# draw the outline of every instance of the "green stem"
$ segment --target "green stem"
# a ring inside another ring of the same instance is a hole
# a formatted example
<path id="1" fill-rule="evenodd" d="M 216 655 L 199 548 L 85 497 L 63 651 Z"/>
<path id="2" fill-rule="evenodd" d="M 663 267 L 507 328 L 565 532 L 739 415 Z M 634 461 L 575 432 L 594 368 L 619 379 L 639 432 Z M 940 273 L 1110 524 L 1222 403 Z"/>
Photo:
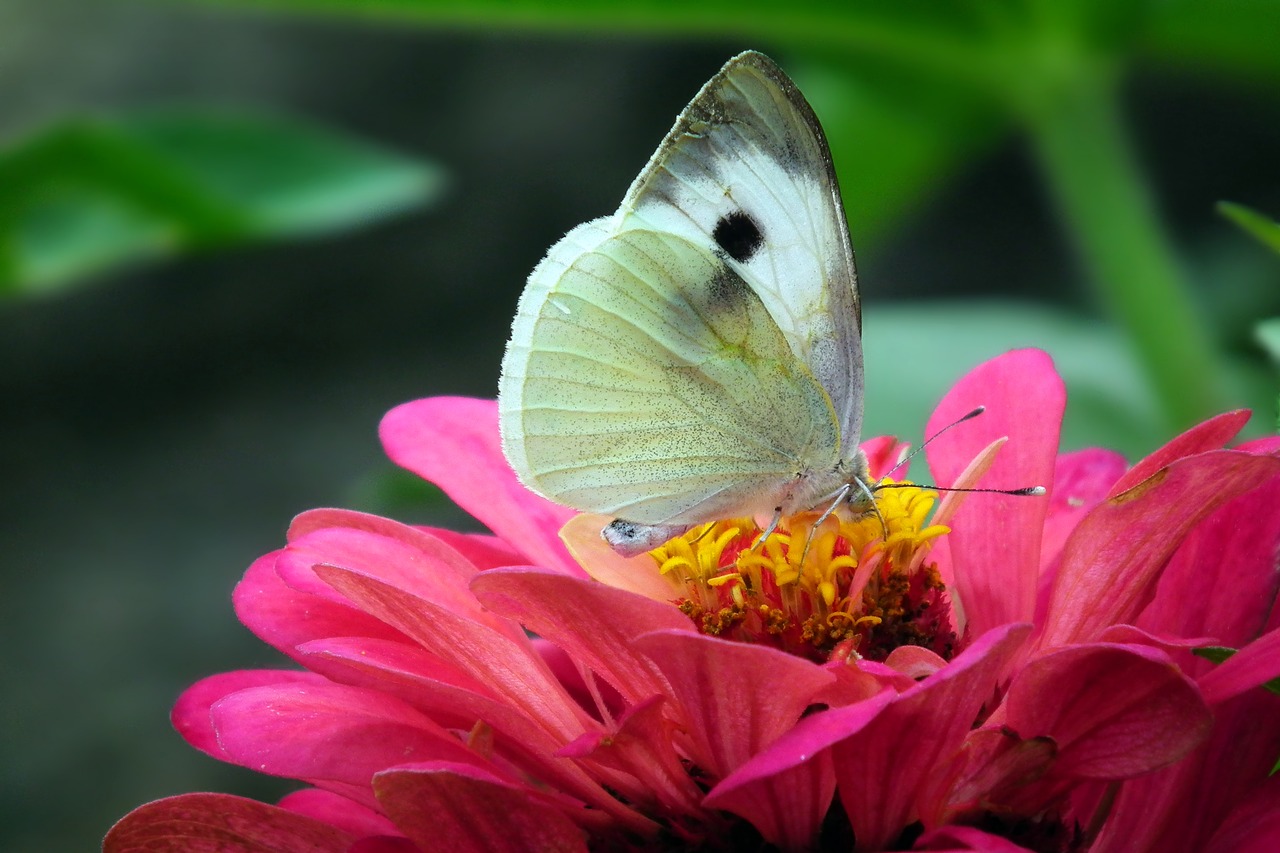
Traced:
<path id="1" fill-rule="evenodd" d="M 1193 300 L 1133 156 L 1119 112 L 1112 75 L 1078 76 L 1028 113 L 1041 166 L 1064 220 L 1109 312 L 1128 331 L 1172 427 L 1185 427 L 1224 407 L 1225 396 L 1217 385 L 1217 356 Z"/>

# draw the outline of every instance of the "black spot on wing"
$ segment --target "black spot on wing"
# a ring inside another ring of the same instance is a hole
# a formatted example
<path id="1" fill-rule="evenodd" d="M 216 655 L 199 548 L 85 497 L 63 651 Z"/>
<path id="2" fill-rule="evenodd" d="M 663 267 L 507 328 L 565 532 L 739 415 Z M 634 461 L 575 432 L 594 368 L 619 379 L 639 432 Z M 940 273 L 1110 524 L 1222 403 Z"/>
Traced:
<path id="1" fill-rule="evenodd" d="M 712 235 L 717 245 L 730 257 L 743 264 L 754 256 L 763 245 L 763 235 L 755 221 L 746 213 L 739 210 L 720 218 L 716 224 Z"/>

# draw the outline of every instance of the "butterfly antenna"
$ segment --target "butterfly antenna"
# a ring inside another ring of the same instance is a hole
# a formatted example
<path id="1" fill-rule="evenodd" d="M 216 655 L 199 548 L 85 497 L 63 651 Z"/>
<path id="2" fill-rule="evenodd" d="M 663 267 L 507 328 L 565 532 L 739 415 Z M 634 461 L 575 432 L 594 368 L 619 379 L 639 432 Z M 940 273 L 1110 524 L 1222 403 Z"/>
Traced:
<path id="1" fill-rule="evenodd" d="M 979 416 L 985 412 L 985 406 L 979 406 L 971 411 L 943 427 L 927 438 L 918 447 L 914 449 L 893 466 L 884 476 L 890 476 L 942 435 L 960 424 Z"/>
<path id="2" fill-rule="evenodd" d="M 943 427 L 930 436 L 918 447 L 913 450 L 890 469 L 885 476 L 890 476 L 947 431 L 984 413 L 986 406 L 979 406 Z M 961 488 L 934 486 L 928 486 L 931 490 L 953 492 L 1001 494 L 1015 496 L 1040 496 L 1047 493 L 1044 486 L 1033 486 L 1014 489 L 976 488 Z M 877 491 L 881 489 L 908 487 L 909 484 L 890 484 L 881 482 L 872 487 L 871 491 Z"/>
<path id="3" fill-rule="evenodd" d="M 1034 486 L 1015 489 L 945 487 L 933 485 L 924 486 L 912 483 L 892 483 L 890 484 L 878 484 L 874 487 L 875 491 L 893 488 L 924 488 L 935 491 L 970 493 L 982 493 L 999 494 L 1013 496 L 1041 496 L 1047 494 L 1045 486 Z"/>

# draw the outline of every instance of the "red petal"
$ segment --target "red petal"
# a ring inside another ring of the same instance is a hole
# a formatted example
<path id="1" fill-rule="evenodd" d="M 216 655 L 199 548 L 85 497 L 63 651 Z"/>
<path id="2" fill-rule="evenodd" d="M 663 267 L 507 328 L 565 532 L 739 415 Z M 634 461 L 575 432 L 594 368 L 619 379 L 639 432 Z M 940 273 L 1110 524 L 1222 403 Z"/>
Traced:
<path id="1" fill-rule="evenodd" d="M 1214 704 L 1226 701 L 1244 692 L 1280 676 L 1280 628 L 1271 631 L 1248 645 L 1224 662 L 1218 665 L 1199 679 L 1199 685 L 1207 702 Z"/>
<path id="2" fill-rule="evenodd" d="M 339 828 L 358 837 L 396 835 L 400 834 L 392 822 L 380 813 L 352 800 L 325 790 L 306 788 L 288 794 L 279 801 L 279 806 L 297 814 L 309 817 Z"/>
<path id="3" fill-rule="evenodd" d="M 281 808 L 230 795 L 206 793 L 183 795 L 151 802 L 134 810 L 113 826 L 103 842 L 103 853 L 284 853 L 345 853 L 356 838 L 343 830 Z"/>
<path id="4" fill-rule="evenodd" d="M 922 824 L 929 827 L 980 820 L 992 810 L 993 804 L 998 804 L 1009 814 L 1034 814 L 1044 810 L 1045 798 L 1036 799 L 1026 803 L 1027 809 L 1018 809 L 1022 795 L 1048 771 L 1057 753 L 1055 743 L 1048 737 L 1025 739 L 1006 726 L 988 726 L 969 733 L 960 749 L 941 763 L 925 781 L 918 799 Z"/>
<path id="5" fill-rule="evenodd" d="M 1098 449 L 1089 449 L 1061 455 L 1056 462 L 1053 493 L 1049 495 L 1049 505 L 1041 546 L 1041 570 L 1042 574 L 1054 563 L 1069 535 L 1084 516 L 1107 496 L 1113 484 L 1126 470 L 1127 464 L 1122 456 L 1111 451 Z"/>
<path id="6" fill-rule="evenodd" d="M 887 657 L 884 664 L 914 681 L 920 680 L 933 674 L 946 666 L 946 661 L 936 653 L 919 646 L 906 645 L 895 648 Z"/>
<path id="7" fill-rule="evenodd" d="M 769 842 L 784 849 L 805 849 L 812 845 L 831 802 L 836 782 L 830 746 L 861 730 L 895 699 L 892 691 L 884 691 L 870 699 L 808 716 L 724 779 L 704 799 L 705 806 L 735 813 L 751 822 Z"/>
<path id="8" fill-rule="evenodd" d="M 906 479 L 909 472 L 909 463 L 904 462 L 899 467 L 899 462 L 909 449 L 909 445 L 898 441 L 893 436 L 881 436 L 867 439 L 861 443 L 861 449 L 867 457 L 869 473 L 875 480 L 889 475 L 891 471 L 895 479 Z"/>
<path id="9" fill-rule="evenodd" d="M 564 853 L 587 850 L 585 833 L 561 809 L 532 789 L 514 785 L 470 766 L 439 764 L 398 768 L 378 774 L 373 785 L 380 803 L 398 827 L 423 849 L 463 853 Z"/>
<path id="10" fill-rule="evenodd" d="M 852 824 L 860 850 L 884 850 L 916 817 L 916 803 L 921 786 L 942 760 L 958 749 L 984 704 L 991 698 L 996 683 L 1019 651 L 1031 628 L 1026 624 L 1001 626 L 986 633 L 941 671 L 904 693 L 859 731 L 833 747 L 839 795 Z"/>
<path id="11" fill-rule="evenodd" d="M 1204 850 L 1216 829 L 1239 804 L 1266 782 L 1280 749 L 1280 727 L 1269 721 L 1280 719 L 1280 698 L 1262 690 L 1254 690 L 1213 708 L 1215 719 L 1211 738 L 1182 761 L 1169 768 L 1124 783 L 1091 853 L 1129 853 L 1133 851 Z"/>
<path id="12" fill-rule="evenodd" d="M 696 763 L 710 776 L 721 779 L 794 725 L 819 691 L 834 683 L 834 677 L 819 665 L 768 647 L 737 643 L 689 632 L 668 630 L 645 635 L 635 640 L 636 646 L 656 663 L 670 683 L 674 707 L 687 724 Z"/>
<path id="13" fill-rule="evenodd" d="M 1204 853 L 1273 853 L 1280 848 L 1280 775 L 1270 779 L 1235 808 L 1215 833 Z"/>
<path id="14" fill-rule="evenodd" d="M 1097 644 L 1058 649 L 1031 660 L 1014 679 L 1004 700 L 1004 723 L 1025 739 L 1046 736 L 1054 739 L 1058 752 L 1053 774 L 1070 778 L 1123 779 L 1146 773 L 1180 760 L 1205 739 L 1212 725 L 1212 715 L 1194 684 L 1181 673 L 1163 653 L 1150 647 Z"/>
<path id="15" fill-rule="evenodd" d="M 383 419 L 379 431 L 387 454 L 396 463 L 436 484 L 456 503 L 507 542 L 520 549 L 532 563 L 578 575 L 582 574 L 558 538 L 558 531 L 574 512 L 537 496 L 520 485 L 501 452 L 495 401 L 453 397 L 438 397 L 406 403 L 390 411 Z"/>
<path id="16" fill-rule="evenodd" d="M 919 838 L 911 850 L 939 853 L 1032 853 L 1034 852 L 999 836 L 994 836 L 972 827 L 954 826 L 946 826 L 929 832 Z"/>
<path id="17" fill-rule="evenodd" d="M 1237 410 L 1218 415 L 1191 428 L 1139 462 L 1113 485 L 1110 495 L 1115 496 L 1135 486 L 1176 460 L 1207 451 L 1222 448 L 1239 433 L 1250 418 L 1249 410 Z"/>
<path id="18" fill-rule="evenodd" d="M 675 725 L 665 716 L 666 698 L 654 696 L 630 708 L 618 719 L 616 730 L 611 733 L 583 737 L 559 751 L 559 755 L 585 761 L 621 772 L 610 779 L 620 796 L 648 813 L 658 810 L 679 816 L 700 815 L 703 792 L 691 777 L 674 745 Z"/>
<path id="19" fill-rule="evenodd" d="M 984 363 L 960 380 L 941 402 L 928 423 L 928 433 L 933 434 L 980 405 L 987 407 L 985 414 L 958 426 L 928 446 L 926 453 L 939 486 L 951 484 L 977 454 L 1004 435 L 1009 437 L 980 486 L 1009 489 L 1040 485 L 1053 492 L 1054 467 L 1065 400 L 1065 389 L 1048 356 L 1039 350 L 1019 350 Z M 959 599 L 974 637 L 997 625 L 1031 619 L 1035 609 L 1042 529 L 1049 504 L 1045 497 L 971 495 L 955 516 L 948 539 Z"/>
<path id="20" fill-rule="evenodd" d="M 1188 534 L 1161 575 L 1154 599 L 1141 613 L 1137 624 L 1155 634 L 1214 637 L 1210 644 L 1240 648 L 1260 636 L 1273 612 L 1280 585 L 1280 575 L 1275 568 L 1280 539 L 1280 475 L 1223 505 Z M 1180 654 L 1174 658 L 1191 675 L 1201 675 L 1214 667 L 1209 661 Z"/>
<path id="21" fill-rule="evenodd" d="M 1043 624 L 1040 648 L 1092 640 L 1110 625 L 1133 621 L 1152 597 L 1159 574 L 1187 533 L 1218 507 L 1280 473 L 1280 458 L 1217 450 L 1178 460 L 1137 486 L 1100 504 L 1078 525 L 1065 546 Z"/>

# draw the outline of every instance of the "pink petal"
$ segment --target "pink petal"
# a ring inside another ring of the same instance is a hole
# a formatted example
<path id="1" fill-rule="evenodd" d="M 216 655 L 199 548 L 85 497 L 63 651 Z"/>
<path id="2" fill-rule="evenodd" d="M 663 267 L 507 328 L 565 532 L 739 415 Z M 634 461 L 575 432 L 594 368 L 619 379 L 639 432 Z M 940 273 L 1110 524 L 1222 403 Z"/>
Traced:
<path id="1" fill-rule="evenodd" d="M 903 458 L 910 449 L 908 444 L 900 442 L 892 436 L 880 436 L 867 439 L 860 444 L 861 449 L 867 457 L 869 472 L 872 478 L 877 480 L 890 475 L 891 470 L 894 478 L 898 480 L 907 479 L 909 471 L 909 463 L 904 463 L 899 467 L 899 460 Z"/>
<path id="2" fill-rule="evenodd" d="M 836 677 L 836 682 L 828 689 L 821 692 L 814 701 L 833 707 L 839 707 L 864 701 L 878 694 L 887 688 L 896 693 L 901 693 L 917 685 L 915 679 L 883 663 L 864 660 L 854 661 L 829 661 L 824 667 Z"/>
<path id="3" fill-rule="evenodd" d="M 1185 535 L 1219 506 L 1280 473 L 1280 459 L 1220 449 L 1176 461 L 1136 487 L 1100 503 L 1077 527 L 1066 544 L 1043 622 L 1040 648 L 1092 640 L 1110 625 L 1133 621 L 1152 596 L 1160 573 Z"/>
<path id="4" fill-rule="evenodd" d="M 483 760 L 452 735 L 424 715 L 388 695 L 337 685 L 298 684 L 250 688 L 228 695 L 213 705 L 211 712 L 220 743 L 228 759 L 259 772 L 320 783 L 334 781 L 358 787 L 369 785 L 375 773 L 406 761 L 446 760 L 478 764 Z"/>
<path id="5" fill-rule="evenodd" d="M 354 801 L 330 792 L 314 788 L 306 788 L 286 795 L 277 803 L 280 807 L 299 815 L 303 815 L 336 827 L 356 836 L 399 835 L 394 824 L 381 814 Z"/>
<path id="6" fill-rule="evenodd" d="M 152 802 L 135 809 L 113 826 L 103 842 L 103 853 L 273 853 L 345 853 L 355 839 L 348 832 L 281 808 L 230 795 L 204 793 L 177 796 Z"/>
<path id="7" fill-rule="evenodd" d="M 494 753 L 536 779 L 570 793 L 608 812 L 618 804 L 576 765 L 553 756 L 564 742 L 526 714 L 521 706 L 493 698 L 485 687 L 467 675 L 446 666 L 419 648 L 360 640 L 330 639 L 309 644 L 302 648 L 310 665 L 342 683 L 385 692 L 420 710 L 441 726 L 458 731 L 472 730 L 479 720 L 494 731 Z"/>
<path id="8" fill-rule="evenodd" d="M 853 826 L 858 850 L 884 850 L 916 817 L 917 792 L 935 767 L 960 745 L 996 686 L 997 680 L 1015 658 L 1031 629 L 1026 623 L 996 627 L 984 634 L 943 670 L 904 693 L 863 728 L 833 747 L 839 795 Z"/>
<path id="9" fill-rule="evenodd" d="M 289 684 L 314 685 L 326 684 L 325 679 L 312 673 L 287 670 L 244 670 L 217 674 L 198 681 L 182 693 L 171 713 L 171 722 L 180 735 L 193 747 L 220 760 L 229 761 L 217 739 L 213 726 L 211 707 L 225 696 L 247 688 Z"/>
<path id="10" fill-rule="evenodd" d="M 1260 635 L 1272 613 L 1280 586 L 1280 572 L 1276 572 L 1276 557 L 1280 542 L 1280 476 L 1275 476 L 1252 490 L 1224 504 L 1188 534 L 1161 575 L 1154 599 L 1141 613 L 1137 624 L 1154 633 L 1214 637 L 1208 644 L 1242 647 Z M 1175 658 L 1189 674 L 1200 675 L 1213 667 L 1212 663 L 1183 654 Z"/>
<path id="11" fill-rule="evenodd" d="M 1250 418 L 1249 410 L 1237 410 L 1218 415 L 1184 432 L 1139 462 L 1113 485 L 1110 495 L 1115 496 L 1135 486 L 1176 460 L 1211 450 L 1220 449 L 1239 433 Z"/>
<path id="12" fill-rule="evenodd" d="M 645 635 L 634 640 L 638 649 L 655 661 L 669 682 L 675 708 L 686 721 L 696 763 L 711 777 L 722 778 L 794 725 L 819 691 L 833 683 L 835 678 L 816 664 L 768 647 L 736 643 L 682 630 L 666 630 Z"/>
<path id="13" fill-rule="evenodd" d="M 806 717 L 722 780 L 704 799 L 705 806 L 734 813 L 750 821 L 769 842 L 785 850 L 800 850 L 811 846 L 829 809 L 836 783 L 830 746 L 859 731 L 894 700 L 892 691 L 885 691 L 865 701 L 817 713 Z"/>
<path id="14" fill-rule="evenodd" d="M 699 815 L 703 793 L 688 773 L 674 744 L 675 725 L 665 716 L 666 698 L 655 696 L 630 708 L 618 719 L 616 730 L 609 734 L 587 735 L 561 749 L 558 754 L 621 772 L 614 778 L 619 794 L 648 813 L 658 810 L 676 816 Z"/>
<path id="15" fill-rule="evenodd" d="M 974 822 L 986 816 L 996 804 L 1004 812 L 1014 814 L 1034 814 L 1043 810 L 1046 798 L 1031 800 L 1023 810 L 1018 808 L 1022 795 L 1049 770 L 1058 752 L 1053 740 L 1047 737 L 1024 739 L 1006 726 L 989 725 L 969 733 L 959 750 L 938 765 L 925 781 L 918 799 L 921 821 L 925 827 L 938 827 L 948 823 Z"/>
<path id="16" fill-rule="evenodd" d="M 469 765 L 442 764 L 402 767 L 378 774 L 374 785 L 379 802 L 398 827 L 423 849 L 453 853 L 527 853 L 587 851 L 585 833 L 552 801 L 532 789 L 514 785 Z"/>
<path id="17" fill-rule="evenodd" d="M 405 636 L 388 625 L 352 607 L 347 602 L 337 603 L 329 598 L 295 590 L 286 585 L 274 568 L 280 552 L 273 552 L 255 561 L 234 589 L 233 603 L 237 617 L 256 636 L 283 653 L 297 659 L 295 647 L 318 637 L 339 636 L 359 636 L 408 642 Z"/>
<path id="18" fill-rule="evenodd" d="M 508 544 L 491 535 L 461 533 L 447 529 L 423 526 L 414 528 L 444 542 L 463 556 L 468 562 L 482 569 L 498 566 L 524 564 L 527 560 Z M 398 522 L 379 516 L 343 509 L 324 508 L 307 511 L 294 518 L 287 535 L 290 542 L 309 533 L 328 528 L 350 528 L 392 536 L 403 526 Z"/>
<path id="19" fill-rule="evenodd" d="M 834 796 L 836 783 L 830 750 L 824 750 L 811 759 L 747 785 L 745 777 L 736 784 L 722 790 L 718 787 L 705 801 L 707 806 L 735 813 L 749 821 L 769 843 L 784 851 L 805 851 L 813 848 Z"/>
<path id="20" fill-rule="evenodd" d="M 467 674 L 493 694 L 517 706 L 568 741 L 583 733 L 588 717 L 567 693 L 523 634 L 500 633 L 388 584 L 377 578 L 335 566 L 317 566 L 315 570 L 320 577 L 364 610 L 393 625 L 435 655 Z"/>
<path id="21" fill-rule="evenodd" d="M 393 409 L 383 419 L 379 431 L 388 456 L 399 465 L 436 484 L 460 506 L 504 540 L 520 549 L 531 563 L 575 574 L 581 574 L 556 535 L 573 512 L 536 495 L 520 485 L 501 452 L 495 401 L 453 397 L 439 397 L 410 402 Z"/>
<path id="22" fill-rule="evenodd" d="M 905 645 L 897 648 L 890 652 L 885 661 L 886 665 L 915 681 L 920 680 L 931 675 L 945 667 L 947 662 L 935 652 L 919 646 Z"/>
<path id="23" fill-rule="evenodd" d="M 573 659 L 586 665 L 620 692 L 626 701 L 633 704 L 665 690 L 666 682 L 655 663 L 634 645 L 637 636 L 659 630 L 694 632 L 691 621 L 675 607 L 593 581 L 587 581 L 551 572 L 526 569 L 497 569 L 477 577 L 472 588 L 478 600 L 489 609 L 514 621 L 565 650 Z"/>
<path id="24" fill-rule="evenodd" d="M 1038 350 L 1017 350 L 988 362 L 969 373 L 948 393 L 931 418 L 927 428 L 930 435 L 982 404 L 986 413 L 958 426 L 929 446 L 926 453 L 939 486 L 949 485 L 984 447 L 1003 436 L 1009 437 L 981 486 L 1010 489 L 1040 485 L 1051 491 L 1066 391 L 1048 355 Z M 1014 621 L 1030 620 L 1034 613 L 1042 529 L 1049 504 L 1046 498 L 972 494 L 957 514 L 948 537 L 958 594 L 975 637 L 995 626 Z"/>
<path id="25" fill-rule="evenodd" d="M 592 713 L 598 713 L 601 701 L 610 715 L 621 712 L 625 704 L 620 694 L 609 684 L 593 679 L 589 685 L 585 676 L 585 669 L 564 650 L 545 638 L 535 636 L 532 640 L 533 646 L 555 677 L 581 707 Z"/>
<path id="26" fill-rule="evenodd" d="M 1213 707 L 1215 719 L 1211 738 L 1182 761 L 1166 769 L 1125 782 L 1090 853 L 1127 853 L 1131 851 L 1204 850 L 1217 828 L 1240 803 L 1265 783 L 1280 751 L 1280 726 L 1260 722 L 1280 719 L 1280 698 L 1262 690 L 1253 690 Z"/>
<path id="27" fill-rule="evenodd" d="M 286 582 L 295 588 L 336 595 L 329 586 L 315 576 L 313 567 L 318 564 L 338 566 L 378 579 L 389 585 L 502 633 L 522 637 L 519 627 L 494 617 L 480 606 L 468 589 L 469 582 L 480 573 L 478 569 L 440 540 L 421 530 L 389 522 L 386 531 L 376 533 L 354 528 L 327 528 L 293 539 L 278 561 L 277 569 Z"/>
<path id="28" fill-rule="evenodd" d="M 1055 465 L 1054 489 L 1049 498 L 1049 506 L 1041 544 L 1041 568 L 1042 574 L 1057 559 L 1069 535 L 1088 512 L 1108 495 L 1113 484 L 1126 470 L 1127 464 L 1122 456 L 1111 451 L 1098 449 L 1089 449 L 1060 455 Z"/>
<path id="29" fill-rule="evenodd" d="M 1206 738 L 1212 725 L 1212 715 L 1194 684 L 1181 673 L 1163 653 L 1150 647 L 1095 644 L 1053 650 L 1030 661 L 1012 682 L 1004 701 L 1004 723 L 1024 738 L 1048 736 L 1054 739 L 1058 752 L 1053 773 L 1067 778 L 1122 779 L 1143 774 L 1178 761 Z"/>
<path id="30" fill-rule="evenodd" d="M 1280 629 L 1275 629 L 1264 635 L 1209 671 L 1199 679 L 1199 685 L 1207 702 L 1215 704 L 1229 700 L 1272 679 L 1280 678 Z"/>
<path id="31" fill-rule="evenodd" d="M 813 759 L 817 755 L 860 731 L 897 698 L 893 690 L 884 690 L 866 700 L 821 711 L 808 715 L 716 785 L 708 796 L 709 800 L 713 797 L 716 804 L 733 801 L 736 789 L 765 780 Z"/>
<path id="32" fill-rule="evenodd" d="M 463 556 L 465 560 L 482 571 L 497 567 L 524 565 L 529 560 L 512 546 L 498 537 L 486 534 L 461 533 L 443 528 L 431 527 L 419 527 L 418 529 L 440 540 Z"/>
<path id="33" fill-rule="evenodd" d="M 1121 624 L 1108 627 L 1099 636 L 1098 641 L 1104 643 L 1146 646 L 1158 649 L 1171 657 L 1177 653 L 1215 644 L 1215 637 L 1186 637 L 1152 633 L 1132 625 Z M 1185 673 L 1186 667 L 1180 667 Z"/>

